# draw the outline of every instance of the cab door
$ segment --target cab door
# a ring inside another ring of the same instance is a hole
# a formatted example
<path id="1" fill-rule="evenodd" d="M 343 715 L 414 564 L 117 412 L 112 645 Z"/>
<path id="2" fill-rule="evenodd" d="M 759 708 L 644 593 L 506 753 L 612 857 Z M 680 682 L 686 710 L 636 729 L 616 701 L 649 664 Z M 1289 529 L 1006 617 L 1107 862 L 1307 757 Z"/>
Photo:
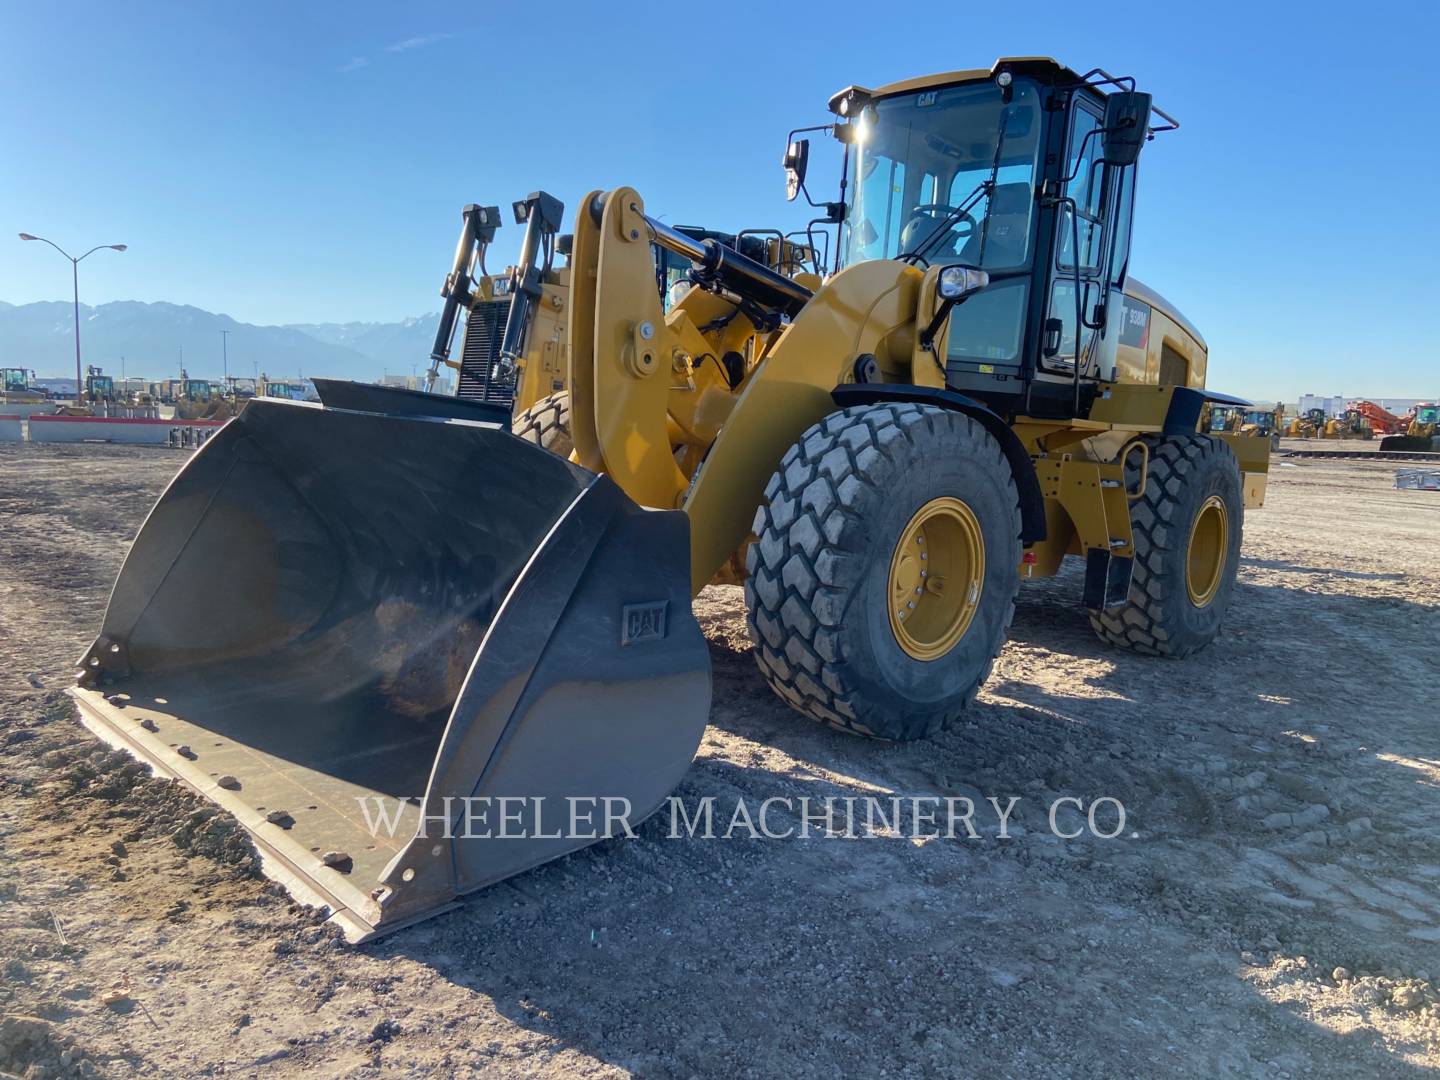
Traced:
<path id="1" fill-rule="evenodd" d="M 1041 369 L 1073 376 L 1078 347 L 1082 378 L 1115 378 L 1116 349 L 1122 329 L 1123 289 L 1128 270 L 1136 166 L 1119 168 L 1103 164 L 1102 105 L 1078 94 L 1073 101 L 1065 154 L 1066 163 L 1050 275 L 1049 301 L 1042 344 Z"/>

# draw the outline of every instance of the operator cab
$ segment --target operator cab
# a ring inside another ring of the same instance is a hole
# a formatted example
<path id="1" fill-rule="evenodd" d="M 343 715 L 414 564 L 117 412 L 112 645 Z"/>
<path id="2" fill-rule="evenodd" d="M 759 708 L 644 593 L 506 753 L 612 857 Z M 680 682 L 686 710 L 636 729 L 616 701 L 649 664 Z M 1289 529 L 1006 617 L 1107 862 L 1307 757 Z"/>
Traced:
<path id="1" fill-rule="evenodd" d="M 1066 417 L 1087 411 L 1096 379 L 1114 379 L 1129 251 L 1138 146 L 1150 135 L 1150 96 L 1133 92 L 1133 80 L 1118 80 L 1098 70 L 1083 77 L 1049 59 L 1000 60 L 993 68 L 915 79 L 872 91 L 852 86 L 831 99 L 831 109 L 843 118 L 834 133 L 846 146 L 838 245 L 840 266 L 871 259 L 901 259 L 924 269 L 936 265 L 959 265 L 985 271 L 989 282 L 953 305 L 942 362 L 948 387 L 981 399 L 1003 413 Z"/>

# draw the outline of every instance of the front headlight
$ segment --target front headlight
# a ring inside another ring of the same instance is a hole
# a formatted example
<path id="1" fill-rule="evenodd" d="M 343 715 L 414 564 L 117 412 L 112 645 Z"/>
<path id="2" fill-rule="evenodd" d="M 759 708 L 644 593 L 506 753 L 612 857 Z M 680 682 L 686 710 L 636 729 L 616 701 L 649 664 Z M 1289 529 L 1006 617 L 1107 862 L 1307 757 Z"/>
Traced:
<path id="1" fill-rule="evenodd" d="M 942 300 L 956 300 L 988 286 L 990 277 L 987 272 L 973 267 L 955 265 L 946 267 L 938 274 L 937 291 Z"/>

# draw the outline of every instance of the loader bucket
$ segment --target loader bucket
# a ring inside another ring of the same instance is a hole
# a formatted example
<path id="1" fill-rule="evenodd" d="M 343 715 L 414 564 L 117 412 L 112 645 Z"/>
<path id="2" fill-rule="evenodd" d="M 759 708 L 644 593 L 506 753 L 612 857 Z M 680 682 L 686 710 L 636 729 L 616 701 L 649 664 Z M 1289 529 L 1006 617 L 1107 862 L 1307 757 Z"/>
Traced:
<path id="1" fill-rule="evenodd" d="M 681 511 L 643 511 L 608 480 L 523 442 L 495 425 L 256 399 L 191 458 L 155 505 L 123 563 L 96 643 L 81 657 L 77 702 L 91 730 L 229 810 L 252 835 L 267 872 L 305 902 L 328 906 L 353 942 L 444 910 L 460 895 L 624 830 L 660 806 L 690 763 L 706 722 L 710 692 L 708 651 L 689 607 L 688 524 Z"/>

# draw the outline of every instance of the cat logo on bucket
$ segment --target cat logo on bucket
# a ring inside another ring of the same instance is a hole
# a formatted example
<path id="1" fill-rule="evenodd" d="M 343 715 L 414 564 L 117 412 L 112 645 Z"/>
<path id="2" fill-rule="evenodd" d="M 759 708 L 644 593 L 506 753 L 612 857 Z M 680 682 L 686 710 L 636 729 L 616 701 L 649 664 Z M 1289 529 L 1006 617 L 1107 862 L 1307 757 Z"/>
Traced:
<path id="1" fill-rule="evenodd" d="M 667 601 L 623 605 L 622 610 L 622 623 L 621 646 L 627 646 L 641 642 L 664 639 L 665 634 Z"/>

